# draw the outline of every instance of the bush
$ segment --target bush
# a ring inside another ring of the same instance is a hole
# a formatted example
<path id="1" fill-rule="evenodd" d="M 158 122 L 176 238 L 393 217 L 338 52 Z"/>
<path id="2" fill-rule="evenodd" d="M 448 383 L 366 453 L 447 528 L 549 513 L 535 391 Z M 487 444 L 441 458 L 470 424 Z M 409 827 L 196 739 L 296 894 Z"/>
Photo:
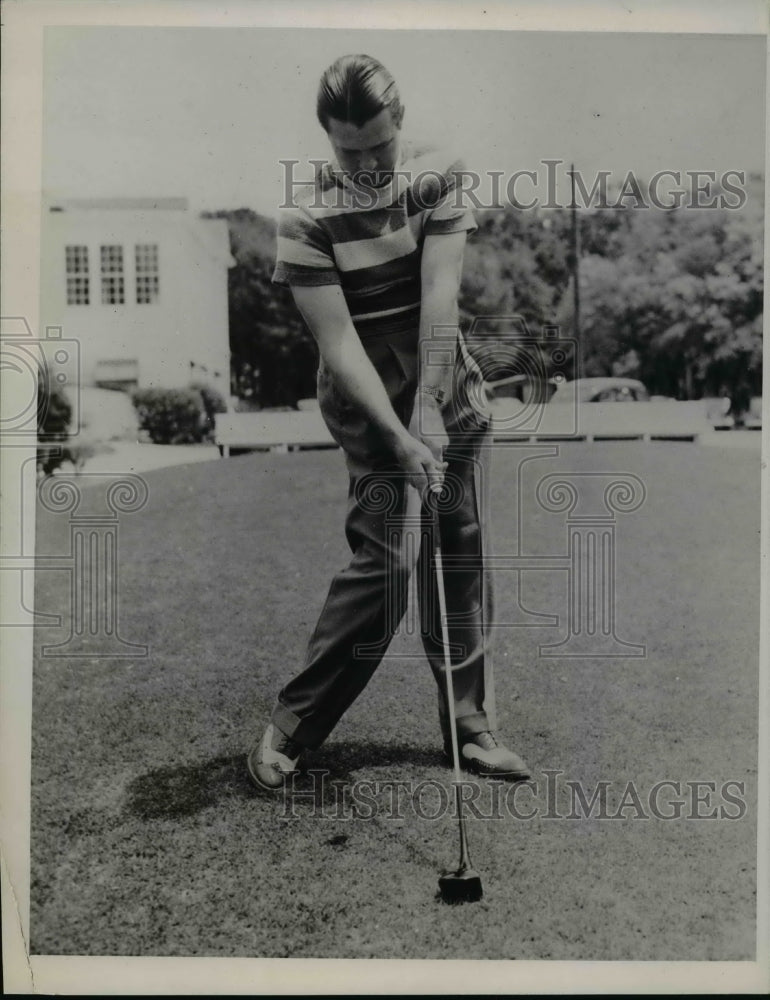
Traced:
<path id="1" fill-rule="evenodd" d="M 68 431 L 72 416 L 72 407 L 65 393 L 60 389 L 49 385 L 48 380 L 38 372 L 37 416 L 37 470 L 49 476 L 64 462 L 64 450 L 69 439 Z"/>
<path id="2" fill-rule="evenodd" d="M 204 401 L 200 390 L 192 388 L 182 389 L 153 389 L 135 390 L 131 397 L 138 416 L 140 429 L 147 432 L 152 442 L 158 444 L 171 444 L 194 443 L 202 441 L 206 433 Z"/>
<path id="3" fill-rule="evenodd" d="M 191 388 L 197 390 L 201 395 L 204 414 L 204 435 L 206 439 L 213 439 L 215 423 L 215 414 L 227 412 L 227 403 L 221 393 L 212 387 L 205 384 L 193 383 Z"/>

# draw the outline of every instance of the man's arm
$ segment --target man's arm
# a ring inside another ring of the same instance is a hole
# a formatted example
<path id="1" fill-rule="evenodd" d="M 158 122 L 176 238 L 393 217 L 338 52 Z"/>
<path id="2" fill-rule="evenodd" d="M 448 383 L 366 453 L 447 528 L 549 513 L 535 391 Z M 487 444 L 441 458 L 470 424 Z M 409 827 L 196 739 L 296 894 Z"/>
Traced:
<path id="1" fill-rule="evenodd" d="M 450 397 L 457 342 L 458 318 L 457 298 L 460 286 L 466 231 L 452 233 L 429 235 L 425 238 L 422 257 L 421 272 L 422 293 L 419 338 L 420 376 L 416 410 L 417 432 L 439 461 L 448 441 L 440 411 L 442 404 Z"/>
<path id="2" fill-rule="evenodd" d="M 412 436 L 400 421 L 392 406 L 381 378 L 364 350 L 353 324 L 343 295 L 338 285 L 303 286 L 294 285 L 292 290 L 295 301 L 317 343 L 324 362 L 350 400 L 358 406 L 378 428 L 399 465 L 407 472 L 412 485 L 422 491 L 428 483 L 441 483 L 445 465 L 426 444 Z"/>

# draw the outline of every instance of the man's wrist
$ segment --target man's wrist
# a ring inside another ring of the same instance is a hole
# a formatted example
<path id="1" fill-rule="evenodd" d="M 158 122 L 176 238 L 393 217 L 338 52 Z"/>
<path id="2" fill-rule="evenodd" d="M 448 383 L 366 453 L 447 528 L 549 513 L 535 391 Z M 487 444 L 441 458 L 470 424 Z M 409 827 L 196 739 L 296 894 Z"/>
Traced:
<path id="1" fill-rule="evenodd" d="M 395 449 L 408 445 L 412 436 L 407 428 L 399 423 L 398 427 L 392 427 L 387 429 L 384 434 L 385 440 L 388 447 Z"/>

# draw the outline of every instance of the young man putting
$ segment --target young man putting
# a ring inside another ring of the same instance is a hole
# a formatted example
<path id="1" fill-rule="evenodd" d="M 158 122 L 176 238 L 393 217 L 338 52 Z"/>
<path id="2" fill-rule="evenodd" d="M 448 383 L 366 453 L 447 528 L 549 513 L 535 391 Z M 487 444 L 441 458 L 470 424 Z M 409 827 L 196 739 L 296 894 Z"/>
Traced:
<path id="1" fill-rule="evenodd" d="M 249 775 L 263 792 L 280 792 L 306 749 L 318 748 L 372 676 L 405 612 L 412 562 L 403 538 L 429 489 L 445 483 L 448 499 L 437 516 L 444 562 L 455 562 L 445 581 L 458 742 L 465 767 L 517 781 L 528 776 L 526 765 L 494 735 L 492 674 L 487 649 L 491 593 L 483 562 L 482 531 L 489 422 L 483 403 L 482 379 L 459 334 L 457 302 L 466 235 L 477 227 L 471 212 L 460 204 L 455 161 L 435 150 L 417 155 L 401 145 L 403 110 L 394 80 L 380 63 L 368 56 L 345 56 L 326 69 L 319 86 L 316 112 L 332 148 L 333 160 L 321 167 L 305 195 L 293 194 L 293 208 L 282 210 L 274 281 L 290 285 L 296 303 L 319 346 L 318 400 L 326 425 L 344 451 L 350 479 L 346 534 L 353 555 L 349 566 L 333 578 L 301 672 L 280 691 L 267 730 L 248 756 Z M 423 646 L 438 686 L 439 720 L 447 754 L 451 753 L 441 630 L 429 532 L 422 530 L 417 565 Z M 422 506 L 423 525 L 430 525 L 430 513 Z"/>

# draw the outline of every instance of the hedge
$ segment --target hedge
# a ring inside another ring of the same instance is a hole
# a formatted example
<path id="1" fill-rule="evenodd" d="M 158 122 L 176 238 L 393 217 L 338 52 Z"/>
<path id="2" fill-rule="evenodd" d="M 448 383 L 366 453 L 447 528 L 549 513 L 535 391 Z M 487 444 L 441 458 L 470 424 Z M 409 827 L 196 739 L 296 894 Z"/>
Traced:
<path id="1" fill-rule="evenodd" d="M 205 410 L 203 396 L 198 388 L 172 389 L 150 388 L 133 391 L 131 399 L 138 415 L 140 429 L 147 432 L 152 442 L 158 444 L 172 444 L 195 443 L 202 441 L 207 433 Z"/>
<path id="2" fill-rule="evenodd" d="M 36 463 L 38 470 L 47 475 L 51 475 L 64 461 L 64 450 L 69 439 L 69 427 L 72 417 L 72 406 L 64 391 L 55 386 L 51 386 L 48 378 L 40 371 L 38 377 L 37 408 L 37 438 L 38 442 Z"/>

